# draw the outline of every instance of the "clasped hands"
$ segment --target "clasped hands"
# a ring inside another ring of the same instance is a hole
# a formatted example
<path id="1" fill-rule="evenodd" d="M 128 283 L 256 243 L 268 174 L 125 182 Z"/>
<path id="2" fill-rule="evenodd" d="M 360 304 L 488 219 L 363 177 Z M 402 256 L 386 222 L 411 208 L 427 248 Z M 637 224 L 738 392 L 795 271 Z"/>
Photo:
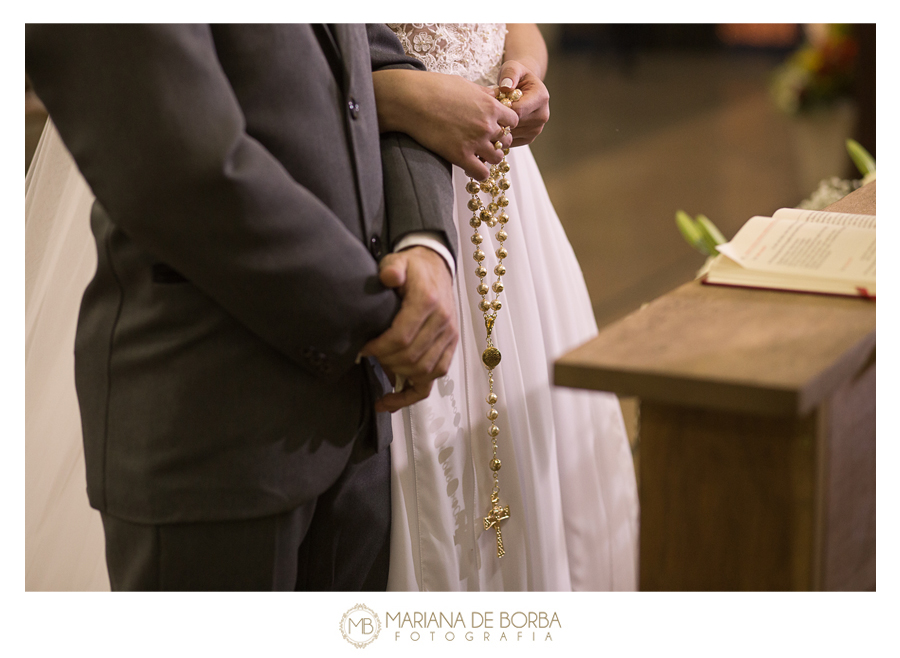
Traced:
<path id="1" fill-rule="evenodd" d="M 529 144 L 538 136 L 549 118 L 549 94 L 540 77 L 521 61 L 508 59 L 502 66 L 498 78 L 501 91 L 508 93 L 517 88 L 522 91 L 522 98 L 507 108 L 496 99 L 498 86 L 486 87 L 470 82 L 459 76 L 439 73 L 399 70 L 380 71 L 374 75 L 380 127 L 384 131 L 396 130 L 407 133 L 422 145 L 463 169 L 467 175 L 477 180 L 485 180 L 489 174 L 489 166 L 502 161 L 503 153 L 494 146 L 499 140 L 504 148 Z"/>
<path id="2" fill-rule="evenodd" d="M 416 246 L 385 256 L 380 263 L 380 280 L 387 287 L 397 289 L 402 299 L 401 307 L 388 330 L 362 347 L 361 355 L 375 357 L 394 383 L 398 374 L 407 380 L 401 391 L 389 393 L 375 403 L 375 410 L 392 412 L 426 398 L 430 393 L 435 379 L 447 374 L 459 338 L 457 313 L 452 288 L 452 275 L 443 257 L 428 247 Z"/>
<path id="3" fill-rule="evenodd" d="M 477 180 L 485 180 L 489 174 L 488 165 L 498 164 L 504 156 L 494 145 L 497 140 L 506 148 L 530 144 L 536 139 L 549 119 L 549 92 L 540 78 L 521 62 L 509 59 L 501 65 L 498 86 L 483 87 L 454 76 L 448 76 L 459 90 L 449 90 L 453 98 L 443 105 L 443 121 L 450 131 L 443 142 L 432 149 L 464 170 L 467 175 Z M 519 88 L 523 96 L 510 107 L 505 107 L 496 99 L 498 87 L 505 94 Z M 472 98 L 473 88 L 485 94 L 489 99 Z M 503 131 L 503 127 L 509 127 L 511 131 Z"/>

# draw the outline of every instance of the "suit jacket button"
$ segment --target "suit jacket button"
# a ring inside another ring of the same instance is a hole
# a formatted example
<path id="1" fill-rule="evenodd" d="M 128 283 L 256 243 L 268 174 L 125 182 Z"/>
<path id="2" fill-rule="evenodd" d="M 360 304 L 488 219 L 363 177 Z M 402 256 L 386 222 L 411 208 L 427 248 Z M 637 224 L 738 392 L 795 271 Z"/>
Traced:
<path id="1" fill-rule="evenodd" d="M 377 235 L 373 235 L 370 239 L 370 252 L 376 260 L 380 259 L 382 255 L 382 249 L 381 238 Z"/>
<path id="2" fill-rule="evenodd" d="M 355 99 L 351 97 L 348 102 L 348 107 L 350 114 L 351 118 L 355 120 L 359 117 L 359 104 L 355 100 Z"/>

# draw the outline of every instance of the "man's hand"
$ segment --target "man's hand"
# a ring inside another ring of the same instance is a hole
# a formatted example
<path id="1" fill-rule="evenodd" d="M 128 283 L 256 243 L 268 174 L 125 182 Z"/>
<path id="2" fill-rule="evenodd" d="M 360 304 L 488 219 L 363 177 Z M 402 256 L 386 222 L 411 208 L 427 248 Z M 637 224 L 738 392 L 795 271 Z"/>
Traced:
<path id="1" fill-rule="evenodd" d="M 402 375 L 407 379 L 406 386 L 401 392 L 387 394 L 375 404 L 376 411 L 395 411 L 428 397 L 435 379 L 447 374 L 458 340 L 458 321 L 452 286 L 452 276 L 443 257 L 428 247 L 416 246 L 387 256 L 381 261 L 379 277 L 384 285 L 398 290 L 402 299 L 401 308 L 389 329 L 363 347 L 361 355 L 375 357 L 390 376 Z"/>
<path id="2" fill-rule="evenodd" d="M 507 60 L 502 66 L 498 77 L 501 91 L 508 93 L 517 88 L 523 92 L 522 98 L 513 104 L 512 108 L 518 116 L 518 122 L 512 131 L 512 147 L 533 143 L 550 117 L 549 102 L 549 92 L 540 78 L 521 62 L 513 60 Z"/>

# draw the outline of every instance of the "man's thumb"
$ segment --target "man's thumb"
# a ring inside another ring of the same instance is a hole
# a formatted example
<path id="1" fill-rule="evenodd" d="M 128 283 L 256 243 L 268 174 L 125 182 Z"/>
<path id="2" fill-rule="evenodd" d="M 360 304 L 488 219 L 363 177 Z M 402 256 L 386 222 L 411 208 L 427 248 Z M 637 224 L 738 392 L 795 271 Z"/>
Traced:
<path id="1" fill-rule="evenodd" d="M 393 255 L 388 255 L 382 262 L 379 274 L 379 278 L 383 285 L 389 288 L 400 288 L 406 283 L 406 259 L 396 257 Z"/>

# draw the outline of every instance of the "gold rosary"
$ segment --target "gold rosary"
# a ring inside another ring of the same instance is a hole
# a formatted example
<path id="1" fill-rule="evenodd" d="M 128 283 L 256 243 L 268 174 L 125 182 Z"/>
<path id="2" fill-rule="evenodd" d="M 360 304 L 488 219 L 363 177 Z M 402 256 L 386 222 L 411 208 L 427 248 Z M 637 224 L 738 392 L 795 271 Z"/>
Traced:
<path id="1" fill-rule="evenodd" d="M 476 248 L 473 257 L 477 264 L 475 274 L 480 279 L 475 291 L 482 297 L 477 306 L 483 314 L 487 335 L 482 360 L 488 372 L 489 393 L 486 400 L 489 406 L 487 417 L 491 422 L 488 432 L 492 445 L 492 458 L 489 464 L 493 479 L 490 510 L 483 520 L 485 530 L 495 528 L 498 559 L 505 554 L 501 533 L 500 522 L 510 517 L 509 506 L 501 506 L 499 498 L 500 491 L 499 476 L 501 462 L 498 456 L 497 438 L 500 430 L 496 423 L 499 413 L 495 407 L 498 397 L 494 391 L 493 371 L 501 362 L 501 352 L 494 346 L 492 334 L 498 312 L 502 306 L 499 298 L 504 288 L 501 277 L 507 272 L 503 261 L 509 254 L 504 244 L 508 237 L 505 229 L 510 217 L 504 210 L 509 204 L 509 200 L 503 193 L 511 187 L 507 177 L 510 167 L 505 157 L 508 153 L 499 140 L 493 145 L 499 150 L 503 150 L 504 158 L 499 164 L 491 166 L 489 177 L 481 182 L 470 179 L 465 190 L 472 196 L 466 205 L 473 214 L 469 224 L 474 230 L 471 240 Z M 501 227 L 494 236 L 500 245 L 495 251 L 498 261 L 492 272 L 498 277 L 489 287 L 485 281 L 489 271 L 483 265 L 486 255 L 481 246 L 485 239 L 478 230 L 483 223 L 489 228 Z M 508 95 L 498 91 L 498 100 L 508 107 L 522 97 L 522 92 L 517 88 Z M 485 206 L 479 196 L 481 192 L 490 194 L 491 200 Z M 510 133 L 509 127 L 504 127 L 503 134 Z M 494 299 L 487 299 L 492 291 Z"/>

